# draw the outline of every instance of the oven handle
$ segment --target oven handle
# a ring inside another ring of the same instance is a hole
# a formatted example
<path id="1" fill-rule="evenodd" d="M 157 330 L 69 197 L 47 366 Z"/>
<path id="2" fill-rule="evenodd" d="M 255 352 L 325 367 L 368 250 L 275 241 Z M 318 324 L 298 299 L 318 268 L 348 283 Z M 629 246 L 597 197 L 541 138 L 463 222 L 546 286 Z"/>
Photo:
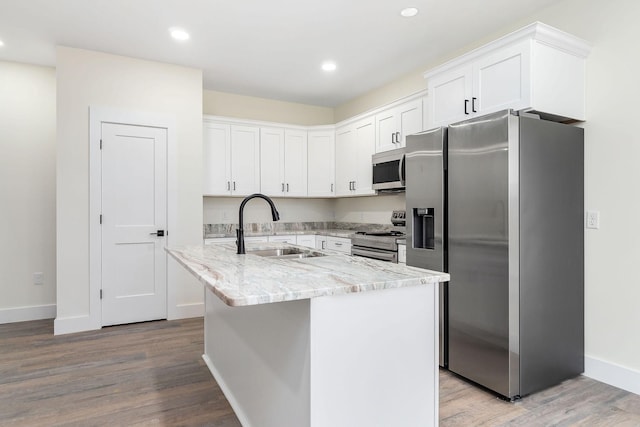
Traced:
<path id="1" fill-rule="evenodd" d="M 372 249 L 368 249 L 357 247 L 352 247 L 352 255 L 360 256 L 369 258 L 379 260 L 397 263 L 397 252 L 379 251 Z"/>

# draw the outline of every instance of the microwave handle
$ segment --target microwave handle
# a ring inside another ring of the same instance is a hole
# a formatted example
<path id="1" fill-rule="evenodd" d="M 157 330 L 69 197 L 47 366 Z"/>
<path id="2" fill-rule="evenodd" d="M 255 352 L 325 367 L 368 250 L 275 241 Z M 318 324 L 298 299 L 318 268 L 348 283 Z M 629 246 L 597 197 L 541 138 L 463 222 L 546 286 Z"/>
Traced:
<path id="1" fill-rule="evenodd" d="M 403 175 L 405 175 L 403 172 L 406 155 L 407 154 L 403 154 L 400 160 L 398 168 L 398 174 L 401 184 L 402 185 L 406 185 L 405 183 L 406 177 Z"/>

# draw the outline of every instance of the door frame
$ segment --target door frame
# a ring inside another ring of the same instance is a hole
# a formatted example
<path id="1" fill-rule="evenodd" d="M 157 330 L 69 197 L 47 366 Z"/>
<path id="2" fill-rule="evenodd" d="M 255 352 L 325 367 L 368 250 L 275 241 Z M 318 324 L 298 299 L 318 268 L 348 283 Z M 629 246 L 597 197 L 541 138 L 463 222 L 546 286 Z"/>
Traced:
<path id="1" fill-rule="evenodd" d="M 102 123 L 108 123 L 154 127 L 166 129 L 167 135 L 167 230 L 177 230 L 177 181 L 175 116 L 171 114 L 128 110 L 98 106 L 89 106 L 89 319 L 92 329 L 102 329 L 102 308 L 100 296 L 102 277 L 102 237 L 100 219 L 102 208 L 102 171 L 100 146 Z M 170 284 L 167 270 L 167 316 L 171 319 L 176 300 L 176 291 Z M 167 234 L 165 239 L 167 247 L 175 236 Z"/>

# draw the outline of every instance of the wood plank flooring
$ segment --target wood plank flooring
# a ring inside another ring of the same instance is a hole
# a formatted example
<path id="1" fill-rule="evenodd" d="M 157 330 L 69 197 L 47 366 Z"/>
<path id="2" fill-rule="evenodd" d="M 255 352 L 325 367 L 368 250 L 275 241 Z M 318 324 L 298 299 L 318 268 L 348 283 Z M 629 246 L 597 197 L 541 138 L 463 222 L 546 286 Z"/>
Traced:
<path id="1" fill-rule="evenodd" d="M 203 323 L 201 318 L 175 321 L 162 321 L 110 327 L 97 331 L 53 337 L 53 320 L 45 320 L 0 325 L 0 426 L 204 426 L 237 427 L 241 425 L 201 359 L 203 348 Z M 446 371 L 440 371 L 440 426 L 640 426 L 640 397 L 584 377 L 579 377 L 514 403 L 506 402 L 485 391 L 475 387 Z"/>

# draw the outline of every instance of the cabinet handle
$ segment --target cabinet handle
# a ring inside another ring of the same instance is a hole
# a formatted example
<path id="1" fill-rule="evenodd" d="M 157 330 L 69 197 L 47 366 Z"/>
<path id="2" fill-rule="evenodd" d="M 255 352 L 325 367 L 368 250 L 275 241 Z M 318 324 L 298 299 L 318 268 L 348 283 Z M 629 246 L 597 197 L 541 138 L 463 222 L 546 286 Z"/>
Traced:
<path id="1" fill-rule="evenodd" d="M 233 181 L 233 189 L 235 192 L 236 188 L 236 183 L 237 182 Z"/>
<path id="2" fill-rule="evenodd" d="M 472 112 L 477 112 L 476 110 L 475 103 L 477 99 L 476 97 L 472 97 Z"/>
<path id="3" fill-rule="evenodd" d="M 395 143 L 395 133 L 392 133 L 391 136 L 391 141 L 394 145 Z"/>
<path id="4" fill-rule="evenodd" d="M 281 192 L 284 192 L 285 190 L 285 185 L 283 182 L 281 185 L 282 187 Z"/>
<path id="5" fill-rule="evenodd" d="M 287 183 L 286 186 L 286 192 L 289 192 L 289 183 Z"/>
<path id="6" fill-rule="evenodd" d="M 469 101 L 470 100 L 466 99 L 464 101 L 464 111 L 465 115 L 469 115 L 468 108 Z"/>
<path id="7" fill-rule="evenodd" d="M 332 182 L 331 187 L 331 188 L 330 192 L 333 193 L 334 189 L 334 185 Z"/>
<path id="8" fill-rule="evenodd" d="M 356 188 L 356 181 L 353 181 L 353 189 L 355 192 Z"/>
<path id="9" fill-rule="evenodd" d="M 326 249 L 326 241 L 321 241 L 321 249 Z"/>
<path id="10" fill-rule="evenodd" d="M 396 132 L 396 141 L 399 145 L 400 143 L 400 132 Z"/>
<path id="11" fill-rule="evenodd" d="M 338 242 L 334 242 L 335 247 L 336 246 L 340 246 L 338 247 L 342 246 L 342 243 Z"/>
<path id="12" fill-rule="evenodd" d="M 231 185 L 230 187 L 230 181 L 227 181 L 227 190 L 230 191 L 231 187 L 230 189 Z"/>

